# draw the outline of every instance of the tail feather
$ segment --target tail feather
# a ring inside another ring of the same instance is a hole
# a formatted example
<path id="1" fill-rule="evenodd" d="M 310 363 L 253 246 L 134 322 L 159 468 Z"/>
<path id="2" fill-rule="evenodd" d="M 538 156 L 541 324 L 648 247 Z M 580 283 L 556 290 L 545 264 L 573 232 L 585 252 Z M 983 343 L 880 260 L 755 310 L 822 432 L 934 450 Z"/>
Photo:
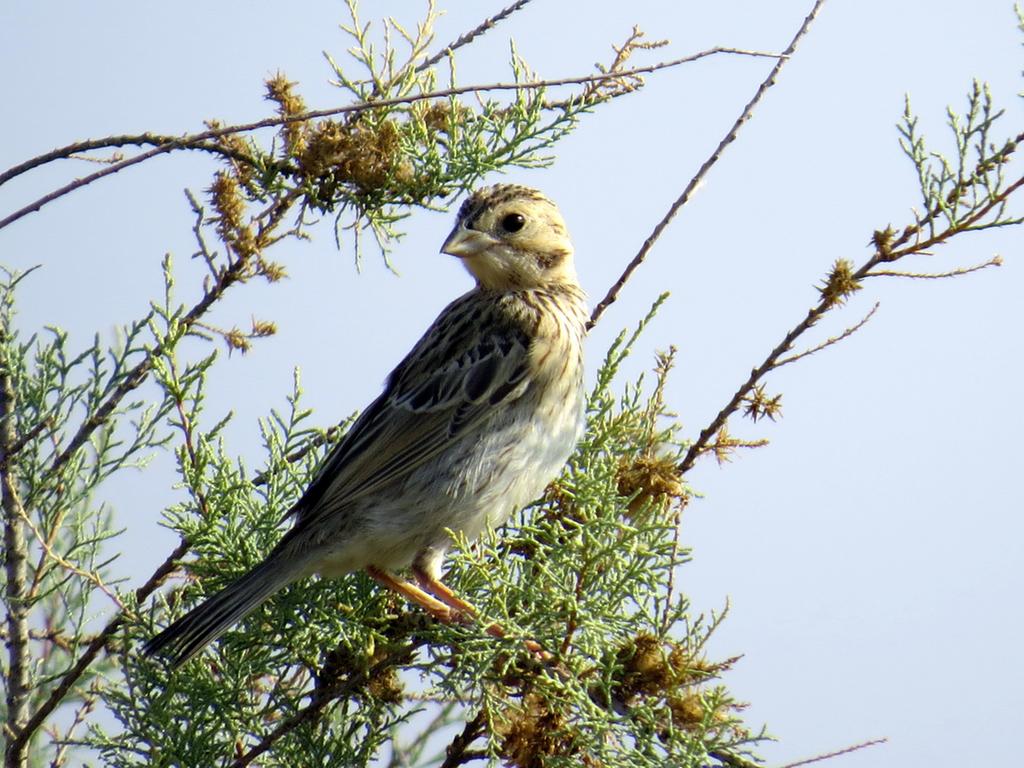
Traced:
<path id="1" fill-rule="evenodd" d="M 274 594 L 300 575 L 275 559 L 266 561 L 215 594 L 147 642 L 142 651 L 147 656 L 159 655 L 165 657 L 174 668 L 183 664 Z"/>

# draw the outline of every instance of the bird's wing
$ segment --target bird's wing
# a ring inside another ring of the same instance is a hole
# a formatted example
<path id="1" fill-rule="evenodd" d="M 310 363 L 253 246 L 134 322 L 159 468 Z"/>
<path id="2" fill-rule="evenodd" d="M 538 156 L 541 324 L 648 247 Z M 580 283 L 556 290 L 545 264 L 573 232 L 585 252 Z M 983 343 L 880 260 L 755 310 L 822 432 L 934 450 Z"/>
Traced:
<path id="1" fill-rule="evenodd" d="M 385 391 L 361 415 L 323 463 L 307 490 L 289 513 L 298 517 L 288 539 L 335 511 L 400 480 L 450 446 L 452 440 L 477 426 L 497 405 L 520 397 L 529 385 L 527 361 L 530 338 L 520 325 L 494 316 L 486 317 L 477 312 L 458 311 L 465 297 L 447 308 L 401 364 L 390 374 Z"/>

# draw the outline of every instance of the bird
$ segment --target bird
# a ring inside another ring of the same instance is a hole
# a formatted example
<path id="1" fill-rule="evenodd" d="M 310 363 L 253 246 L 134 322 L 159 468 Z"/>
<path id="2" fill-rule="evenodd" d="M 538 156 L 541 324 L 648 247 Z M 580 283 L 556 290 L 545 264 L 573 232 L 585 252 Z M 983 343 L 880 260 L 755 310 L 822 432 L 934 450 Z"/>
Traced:
<path id="1" fill-rule="evenodd" d="M 463 202 L 441 252 L 458 258 L 476 282 L 473 288 L 447 306 L 387 378 L 382 393 L 361 414 L 321 463 L 305 491 L 285 515 L 295 522 L 262 562 L 145 643 L 143 654 L 164 658 L 173 668 L 182 665 L 286 585 L 313 575 L 332 579 L 360 570 L 442 621 L 473 621 L 475 609 L 441 581 L 441 570 L 455 531 L 471 541 L 488 528 L 496 528 L 539 496 L 564 467 L 584 428 L 583 344 L 589 312 L 574 266 L 574 251 L 564 219 L 554 203 L 537 190 L 513 183 L 475 189 Z M 492 635 L 504 636 L 497 624 L 486 628 Z M 413 582 L 399 574 L 411 571 Z"/>

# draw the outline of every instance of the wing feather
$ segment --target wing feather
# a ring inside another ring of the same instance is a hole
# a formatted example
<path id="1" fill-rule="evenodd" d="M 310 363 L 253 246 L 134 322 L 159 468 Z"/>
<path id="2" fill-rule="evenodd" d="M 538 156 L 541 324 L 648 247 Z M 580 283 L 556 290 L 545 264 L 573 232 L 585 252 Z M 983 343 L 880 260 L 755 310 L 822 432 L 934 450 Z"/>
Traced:
<path id="1" fill-rule="evenodd" d="M 447 307 L 416 346 L 388 378 L 385 390 L 364 412 L 327 457 L 303 496 L 287 514 L 297 516 L 296 524 L 281 544 L 340 509 L 349 506 L 389 485 L 398 482 L 442 452 L 457 436 L 475 428 L 501 403 L 521 397 L 528 386 L 528 358 L 530 338 L 522 322 L 500 315 L 500 304 L 492 305 L 487 313 L 481 313 L 473 291 Z"/>

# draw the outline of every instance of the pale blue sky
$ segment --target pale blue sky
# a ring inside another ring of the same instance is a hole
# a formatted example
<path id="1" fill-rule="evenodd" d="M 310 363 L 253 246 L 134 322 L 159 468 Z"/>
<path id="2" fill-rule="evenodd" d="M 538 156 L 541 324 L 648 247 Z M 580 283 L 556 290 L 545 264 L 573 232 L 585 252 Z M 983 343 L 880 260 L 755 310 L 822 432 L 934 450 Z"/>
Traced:
<path id="1" fill-rule="evenodd" d="M 909 267 L 937 271 L 1003 254 L 1006 266 L 950 282 L 874 282 L 815 338 L 837 332 L 881 300 L 875 320 L 848 342 L 769 378 L 769 388 L 784 392 L 784 418 L 776 424 L 733 423 L 734 434 L 772 439 L 772 445 L 721 467 L 705 461 L 689 477 L 704 497 L 687 510 L 683 537 L 696 559 L 681 571 L 681 584 L 702 611 L 732 601 L 732 612 L 710 647 L 715 656 L 746 655 L 725 681 L 781 741 L 761 750 L 776 764 L 887 735 L 890 744 L 842 759 L 841 766 L 1004 765 L 1017 753 L 1016 735 L 1024 724 L 1022 461 L 1023 410 L 1016 402 L 1021 375 L 1024 268 L 1020 231 L 968 236 Z M 666 396 L 693 436 L 816 297 L 813 286 L 837 257 L 862 260 L 873 229 L 907 223 L 918 201 L 912 169 L 897 150 L 895 126 L 908 91 L 934 145 L 949 147 L 942 127 L 946 103 L 959 107 L 973 76 L 988 80 L 1008 115 L 1004 132 L 1021 130 L 1021 41 L 1009 1 L 833 0 L 762 106 L 589 340 L 590 374 L 617 330 L 633 324 L 662 289 L 673 296 L 640 343 L 629 373 L 649 367 L 655 350 L 675 344 L 681 352 Z M 129 3 L 7 3 L 0 12 L 0 62 L 6 74 L 1 168 L 74 140 L 146 130 L 170 133 L 198 130 L 208 117 L 234 123 L 264 116 L 261 80 L 278 69 L 296 79 L 311 106 L 338 103 L 321 51 L 342 52 L 344 5 L 326 0 L 293 5 L 237 1 L 169 7 Z M 277 287 L 248 289 L 221 306 L 216 321 L 245 324 L 253 313 L 276 320 L 280 333 L 222 367 L 211 382 L 210 418 L 234 409 L 229 447 L 250 458 L 259 455 L 256 418 L 284 401 L 295 365 L 321 424 L 337 420 L 370 401 L 387 373 L 445 303 L 470 285 L 457 263 L 436 253 L 453 217 L 422 212 L 393 254 L 397 278 L 371 257 L 357 276 L 347 242 L 339 254 L 325 225 L 313 241 L 278 251 L 292 278 Z M 600 110 L 560 147 L 555 166 L 510 177 L 544 190 L 560 204 L 574 236 L 582 282 L 597 301 L 725 130 L 771 64 L 751 59 L 718 58 L 650 77 L 647 89 Z M 0 232 L 0 262 L 15 268 L 45 265 L 21 291 L 22 328 L 59 323 L 81 344 L 138 315 L 160 286 L 160 257 L 169 250 L 183 263 L 192 251 L 190 214 L 181 189 L 206 187 L 212 162 L 180 154 L 122 172 Z M 508 36 L 543 76 L 584 73 L 637 23 L 653 37 L 670 38 L 665 59 L 717 45 L 781 50 L 811 5 L 810 1 L 689 3 L 560 3 L 538 0 L 459 59 L 462 82 L 504 80 Z M 149 473 L 128 478 L 112 495 L 126 532 L 121 569 L 136 580 L 150 573 L 174 543 L 156 524 L 169 491 L 170 461 L 160 458 Z M 7 212 L 92 166 L 62 165 L 41 170 L 0 189 L 0 211 Z M 500 5 L 476 3 L 448 13 L 438 27 L 438 42 L 452 39 Z M 374 12 L 414 13 L 410 3 L 374 3 Z"/>

